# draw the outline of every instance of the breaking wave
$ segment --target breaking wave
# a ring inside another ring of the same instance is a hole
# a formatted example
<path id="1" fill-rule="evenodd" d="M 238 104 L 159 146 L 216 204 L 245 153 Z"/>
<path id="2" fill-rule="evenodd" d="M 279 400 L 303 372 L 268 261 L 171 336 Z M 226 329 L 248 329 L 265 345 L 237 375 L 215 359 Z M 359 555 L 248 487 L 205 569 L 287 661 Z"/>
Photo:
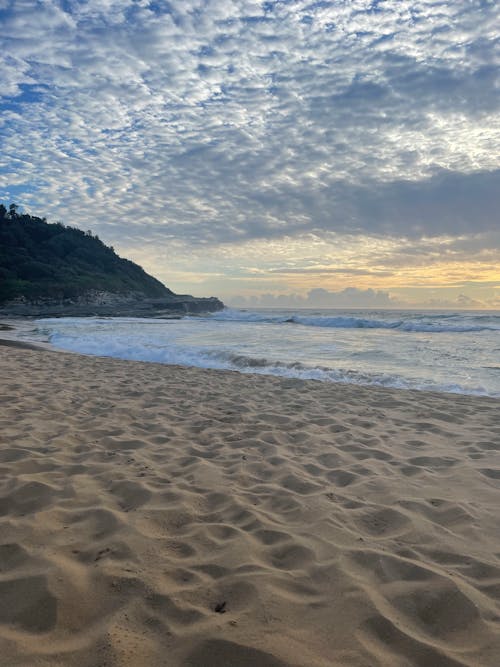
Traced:
<path id="1" fill-rule="evenodd" d="M 500 318 L 493 316 L 479 316 L 475 315 L 467 316 L 461 314 L 453 315 L 429 315 L 417 317 L 410 316 L 393 319 L 389 318 L 380 319 L 373 317 L 363 317 L 340 315 L 308 315 L 293 313 L 271 313 L 230 309 L 226 309 L 209 316 L 212 320 L 228 322 L 283 324 L 296 324 L 306 326 L 317 327 L 351 329 L 385 329 L 406 332 L 445 333 L 462 333 L 500 330 Z"/>

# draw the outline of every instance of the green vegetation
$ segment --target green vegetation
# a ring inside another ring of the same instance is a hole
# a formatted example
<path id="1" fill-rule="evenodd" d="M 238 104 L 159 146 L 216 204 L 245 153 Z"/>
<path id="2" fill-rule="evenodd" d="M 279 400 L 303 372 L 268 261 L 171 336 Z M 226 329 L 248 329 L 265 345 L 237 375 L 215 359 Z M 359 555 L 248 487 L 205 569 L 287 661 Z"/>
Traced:
<path id="1" fill-rule="evenodd" d="M 0 303 L 22 296 L 31 301 L 39 298 L 62 299 L 72 299 L 94 290 L 119 294 L 136 293 L 149 298 L 159 298 L 174 294 L 160 282 L 146 273 L 140 266 L 115 254 L 113 248 L 105 246 L 96 235 L 60 223 L 50 224 L 43 218 L 18 213 L 18 207 L 12 203 L 8 210 L 0 203 Z"/>

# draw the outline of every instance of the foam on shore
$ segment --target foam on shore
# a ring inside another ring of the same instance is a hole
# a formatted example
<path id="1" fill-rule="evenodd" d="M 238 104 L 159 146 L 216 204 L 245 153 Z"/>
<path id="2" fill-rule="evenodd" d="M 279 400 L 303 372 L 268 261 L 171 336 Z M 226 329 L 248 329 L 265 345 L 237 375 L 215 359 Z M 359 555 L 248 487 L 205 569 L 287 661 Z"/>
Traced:
<path id="1" fill-rule="evenodd" d="M 0 347 L 2 378 L 0 410 L 0 646 L 2 660 L 11 667 L 156 667 L 279 667 L 498 667 L 500 652 L 500 401 L 489 398 L 342 385 L 50 352 Z"/>

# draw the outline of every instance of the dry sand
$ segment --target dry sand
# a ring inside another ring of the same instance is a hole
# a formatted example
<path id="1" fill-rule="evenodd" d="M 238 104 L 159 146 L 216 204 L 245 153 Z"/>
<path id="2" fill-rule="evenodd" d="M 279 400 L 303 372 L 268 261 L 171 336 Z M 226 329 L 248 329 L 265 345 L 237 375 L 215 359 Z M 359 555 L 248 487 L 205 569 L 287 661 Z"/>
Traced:
<path id="1" fill-rule="evenodd" d="M 500 660 L 500 401 L 491 399 L 336 385 L 0 347 L 0 663 L 9 667 L 251 667 L 299 666 L 304 667 L 498 667 Z"/>

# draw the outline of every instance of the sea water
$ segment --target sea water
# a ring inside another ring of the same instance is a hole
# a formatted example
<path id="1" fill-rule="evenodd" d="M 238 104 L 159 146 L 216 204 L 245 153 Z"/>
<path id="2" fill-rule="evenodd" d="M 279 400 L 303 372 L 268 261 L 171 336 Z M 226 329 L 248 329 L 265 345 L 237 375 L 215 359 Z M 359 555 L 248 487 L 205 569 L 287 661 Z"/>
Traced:
<path id="1" fill-rule="evenodd" d="M 188 316 L 178 319 L 112 318 L 57 318 L 36 320 L 35 338 L 49 341 L 54 347 L 87 354 L 156 362 L 325 381 L 494 396 L 500 397 L 500 312 L 371 311 L 337 310 L 248 310 L 227 309 L 205 316 Z"/>

